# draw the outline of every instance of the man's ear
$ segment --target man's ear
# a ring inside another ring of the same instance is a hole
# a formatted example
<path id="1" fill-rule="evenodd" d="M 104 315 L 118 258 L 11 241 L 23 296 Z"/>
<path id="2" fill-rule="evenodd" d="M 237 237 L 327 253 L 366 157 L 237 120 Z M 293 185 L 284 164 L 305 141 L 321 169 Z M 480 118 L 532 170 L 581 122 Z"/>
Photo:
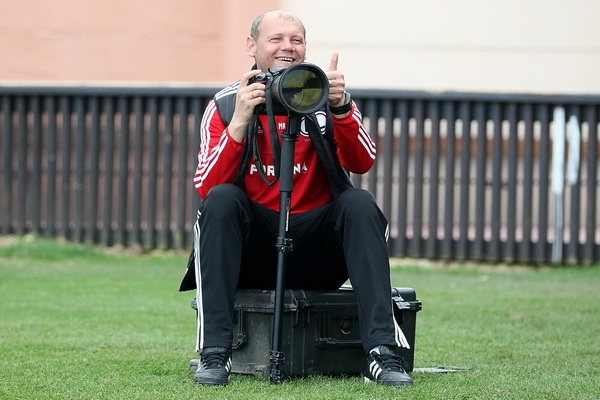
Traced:
<path id="1" fill-rule="evenodd" d="M 246 47 L 247 53 L 250 57 L 254 57 L 256 53 L 256 43 L 254 39 L 252 37 L 248 36 L 247 39 Z"/>

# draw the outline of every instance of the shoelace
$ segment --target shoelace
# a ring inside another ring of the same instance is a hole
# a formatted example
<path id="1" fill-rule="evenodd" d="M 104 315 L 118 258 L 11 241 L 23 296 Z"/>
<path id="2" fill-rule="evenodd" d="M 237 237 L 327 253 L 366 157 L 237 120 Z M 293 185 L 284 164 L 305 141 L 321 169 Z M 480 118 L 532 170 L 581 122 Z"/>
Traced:
<path id="1" fill-rule="evenodd" d="M 205 369 L 212 369 L 223 368 L 227 362 L 228 358 L 228 354 L 224 352 L 218 352 L 214 353 L 210 353 L 202 357 L 201 360 L 202 364 Z"/>
<path id="2" fill-rule="evenodd" d="M 404 371 L 403 365 L 401 360 L 398 356 L 392 355 L 381 354 L 377 355 L 377 359 L 381 365 L 384 370 L 400 371 Z"/>

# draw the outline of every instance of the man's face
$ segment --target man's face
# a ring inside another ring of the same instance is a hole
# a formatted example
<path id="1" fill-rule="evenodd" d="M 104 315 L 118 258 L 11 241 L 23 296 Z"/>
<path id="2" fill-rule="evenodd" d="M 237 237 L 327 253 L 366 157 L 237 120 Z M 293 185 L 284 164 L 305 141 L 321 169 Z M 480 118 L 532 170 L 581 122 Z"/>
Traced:
<path id="1" fill-rule="evenodd" d="M 277 16 L 266 16 L 261 23 L 259 27 L 259 38 L 255 40 L 249 37 L 247 41 L 247 50 L 249 55 L 255 59 L 258 68 L 264 72 L 278 66 L 287 67 L 305 61 L 306 47 L 304 35 L 302 27 L 300 23 L 294 19 L 288 18 L 281 18 Z"/>

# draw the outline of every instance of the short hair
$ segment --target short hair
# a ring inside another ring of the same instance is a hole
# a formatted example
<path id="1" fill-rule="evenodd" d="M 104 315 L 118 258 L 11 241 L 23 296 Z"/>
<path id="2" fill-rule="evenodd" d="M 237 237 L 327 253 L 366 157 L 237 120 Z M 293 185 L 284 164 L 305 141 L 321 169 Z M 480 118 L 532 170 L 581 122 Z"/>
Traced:
<path id="1" fill-rule="evenodd" d="M 254 40 L 258 40 L 259 34 L 260 34 L 259 29 L 262 22 L 264 18 L 267 13 L 262 14 L 255 18 L 251 26 L 250 35 Z M 303 36 L 304 36 L 306 40 L 306 30 L 304 25 L 300 19 L 293 15 L 284 11 L 279 11 L 279 18 L 285 19 L 294 20 L 299 23 L 303 32 Z"/>

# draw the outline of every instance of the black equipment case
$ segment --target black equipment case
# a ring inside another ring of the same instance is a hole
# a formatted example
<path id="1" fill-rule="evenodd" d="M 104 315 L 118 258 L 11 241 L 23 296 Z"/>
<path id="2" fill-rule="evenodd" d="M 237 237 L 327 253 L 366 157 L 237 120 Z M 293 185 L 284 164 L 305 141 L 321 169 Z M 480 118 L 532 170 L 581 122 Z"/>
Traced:
<path id="1" fill-rule="evenodd" d="M 281 348 L 286 362 L 279 368 L 285 377 L 305 377 L 311 375 L 361 375 L 367 370 L 366 356 L 361 343 L 358 321 L 358 314 L 356 298 L 350 286 L 344 286 L 336 291 L 318 291 L 286 290 L 284 296 Z M 234 330 L 232 365 L 232 373 L 269 377 L 270 357 L 274 312 L 275 290 L 240 290 L 236 292 L 235 303 Z M 413 370 L 416 318 L 416 314 L 422 307 L 422 303 L 416 299 L 415 291 L 411 288 L 392 288 L 392 294 L 395 318 L 407 340 L 410 348 L 399 348 L 405 362 L 405 369 L 409 372 Z M 195 365 L 191 365 L 191 369 L 195 371 Z M 197 365 L 197 359 L 191 362 Z"/>

